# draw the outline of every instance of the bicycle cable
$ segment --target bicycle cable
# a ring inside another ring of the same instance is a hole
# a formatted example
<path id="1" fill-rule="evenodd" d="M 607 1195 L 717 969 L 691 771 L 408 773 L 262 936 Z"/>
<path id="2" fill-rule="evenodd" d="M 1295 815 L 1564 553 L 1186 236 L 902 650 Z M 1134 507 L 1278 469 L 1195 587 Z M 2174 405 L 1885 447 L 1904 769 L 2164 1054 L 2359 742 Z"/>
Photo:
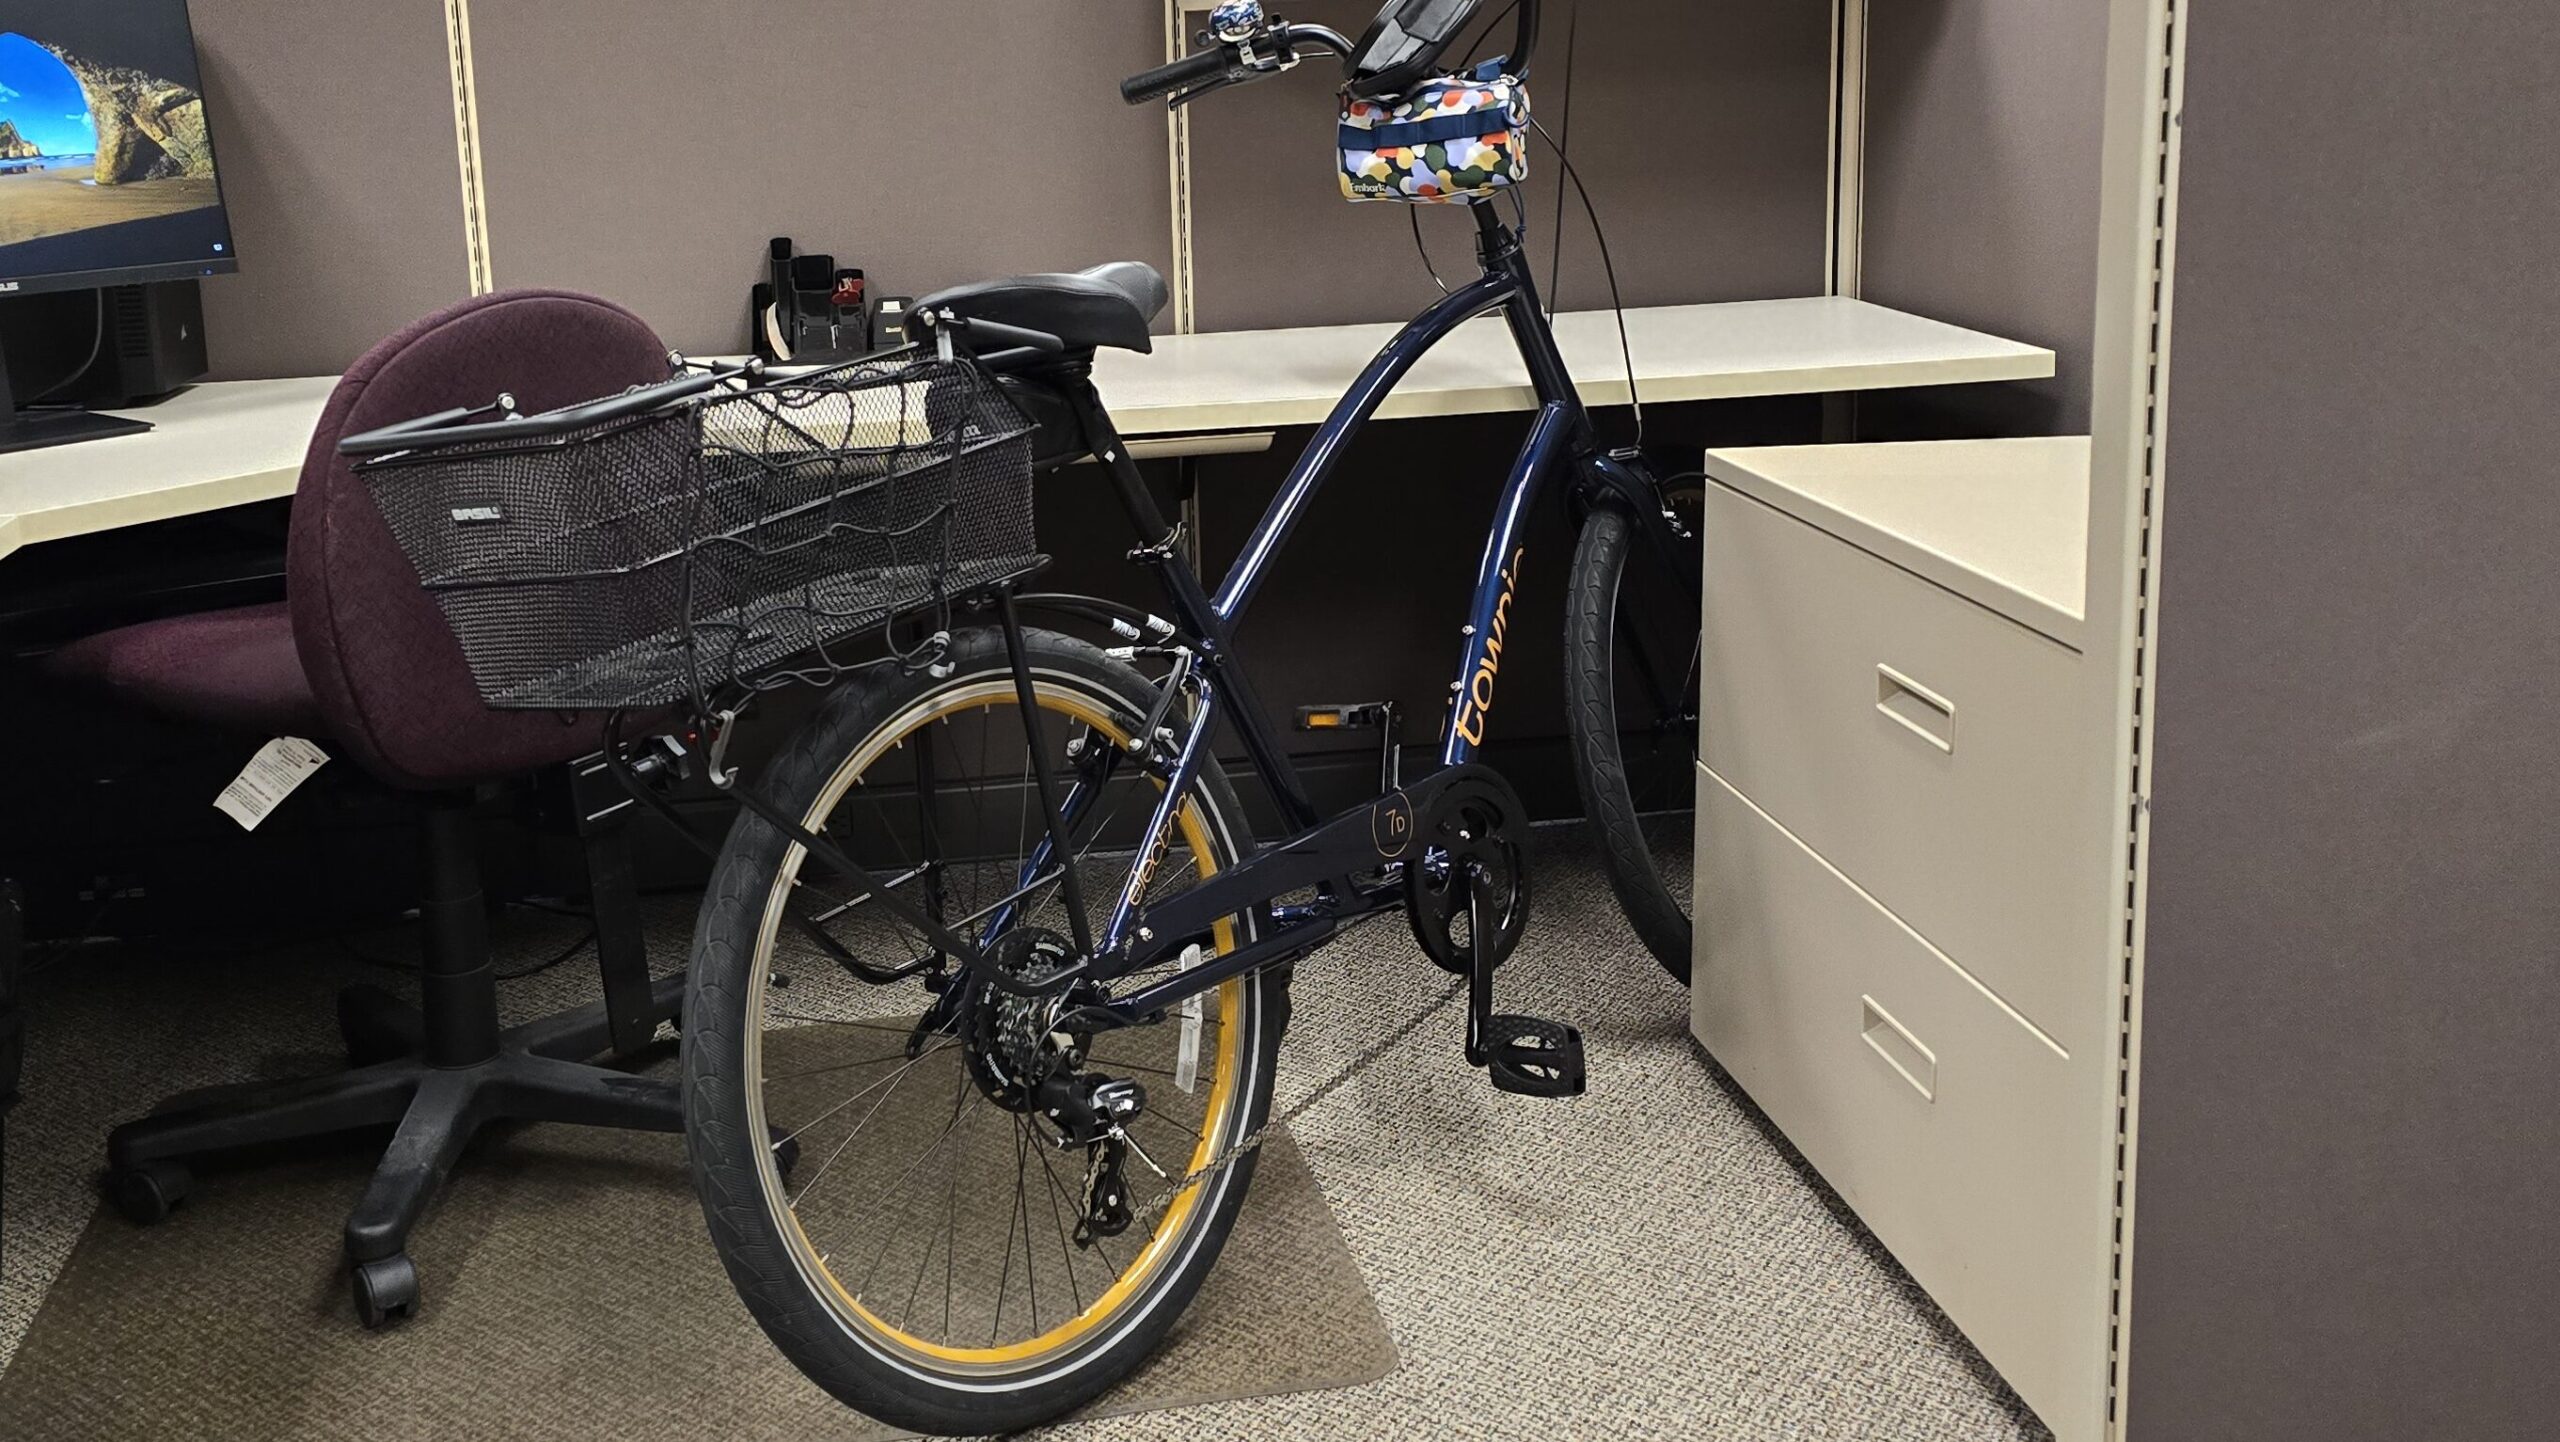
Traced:
<path id="1" fill-rule="evenodd" d="M 1633 413 L 1635 432 L 1634 445 L 1640 449 L 1644 442 L 1645 420 L 1626 319 L 1626 308 L 1603 227 L 1588 191 L 1569 157 L 1543 125 L 1533 117 L 1531 124 L 1556 152 L 1581 201 L 1591 222 L 1611 296 L 1628 384 L 1630 407 Z"/>
<path id="2" fill-rule="evenodd" d="M 1560 122 L 1561 138 L 1532 114 L 1530 125 L 1555 153 L 1591 224 L 1610 294 L 1628 382 L 1629 402 L 1635 428 L 1634 445 L 1640 449 L 1645 441 L 1645 419 L 1627 326 L 1623 294 L 1615 271 L 1613 257 L 1595 204 L 1569 153 L 1571 113 L 1575 94 L 1573 82 L 1578 46 L 1580 0 L 1576 0 L 1567 22 L 1564 62 L 1565 97 Z M 1556 194 L 1550 279 L 1546 300 L 1549 320 L 1553 320 L 1560 298 L 1562 261 L 1565 239 L 1562 225 L 1565 197 L 1561 186 Z"/>
<path id="3" fill-rule="evenodd" d="M 1405 206 L 1407 213 L 1412 225 L 1413 237 L 1419 254 L 1431 279 L 1442 295 L 1449 294 L 1449 288 L 1436 268 L 1423 237 L 1419 222 L 1420 206 Z"/>
<path id="4" fill-rule="evenodd" d="M 1557 189 L 1551 233 L 1554 237 L 1547 300 L 1547 319 L 1552 323 L 1559 302 L 1562 257 L 1565 242 L 1562 221 L 1565 199 L 1563 187 Z M 1578 39 L 1579 4 L 1577 0 L 1569 17 L 1564 62 L 1565 93 L 1560 123 L 1566 142 L 1570 137 L 1570 118 L 1574 94 L 1572 83 Z M 1551 136 L 1548 142 L 1563 154 L 1563 147 Z"/>

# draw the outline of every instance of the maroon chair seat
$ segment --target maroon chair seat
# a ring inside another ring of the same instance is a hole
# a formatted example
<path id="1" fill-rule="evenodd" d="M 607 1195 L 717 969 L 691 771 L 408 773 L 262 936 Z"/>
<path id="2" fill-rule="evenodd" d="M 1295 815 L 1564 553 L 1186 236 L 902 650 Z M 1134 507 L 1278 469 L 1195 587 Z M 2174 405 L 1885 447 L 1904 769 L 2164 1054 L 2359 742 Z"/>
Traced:
<path id="1" fill-rule="evenodd" d="M 290 518 L 285 603 L 146 622 L 80 640 L 48 659 L 51 672 L 171 717 L 255 736 L 296 735 L 317 742 L 392 788 L 424 794 L 421 1000 L 412 1008 L 374 986 L 351 987 L 339 1000 L 352 1069 L 320 1078 L 212 1089 L 173 1098 L 109 1136 L 109 1196 L 130 1219 L 157 1222 L 190 1187 L 196 1159 L 298 1138 L 390 1126 L 392 1143 L 344 1232 L 358 1312 L 370 1326 L 411 1313 L 420 1294 L 406 1239 L 468 1140 L 487 1122 L 535 1119 L 676 1132 L 682 1116 L 673 1084 L 587 1064 L 581 1059 L 642 1044 L 681 1002 L 682 977 L 650 978 L 626 836 L 609 819 L 586 826 L 605 1001 L 502 1032 L 474 847 L 473 788 L 594 753 L 600 745 L 601 717 L 494 711 L 482 704 L 458 642 L 337 444 L 343 436 L 512 394 L 523 412 L 551 409 L 667 378 L 668 351 L 646 324 L 623 309 L 590 297 L 536 290 L 481 297 L 421 320 L 370 351 L 342 377 L 310 441 Z"/>
<path id="2" fill-rule="evenodd" d="M 46 666 L 54 674 L 155 712 L 245 732 L 312 737 L 326 734 L 320 706 L 300 660 L 289 605 L 277 603 L 154 620 L 89 637 L 53 653 Z"/>

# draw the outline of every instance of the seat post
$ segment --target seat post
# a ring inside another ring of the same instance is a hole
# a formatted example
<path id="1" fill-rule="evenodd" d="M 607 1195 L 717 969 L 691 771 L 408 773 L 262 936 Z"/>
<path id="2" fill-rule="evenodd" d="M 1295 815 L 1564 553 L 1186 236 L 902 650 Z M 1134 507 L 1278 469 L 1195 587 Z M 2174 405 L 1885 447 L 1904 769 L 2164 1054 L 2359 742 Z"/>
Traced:
<path id="1" fill-rule="evenodd" d="M 471 792 L 438 793 L 426 802 L 424 821 L 424 890 L 420 907 L 423 952 L 421 1009 L 427 1062 L 441 1068 L 467 1067 L 491 1060 L 500 1049 L 494 967 L 488 944 L 487 920 L 476 851 Z"/>

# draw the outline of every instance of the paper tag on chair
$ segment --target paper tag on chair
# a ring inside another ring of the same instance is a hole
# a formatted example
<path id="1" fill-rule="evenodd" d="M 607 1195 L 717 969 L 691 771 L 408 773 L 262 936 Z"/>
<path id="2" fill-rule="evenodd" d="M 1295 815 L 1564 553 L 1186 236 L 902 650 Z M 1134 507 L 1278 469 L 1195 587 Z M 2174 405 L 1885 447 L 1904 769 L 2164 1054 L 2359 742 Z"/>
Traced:
<path id="1" fill-rule="evenodd" d="M 213 805 L 248 830 L 254 830 L 274 809 L 330 758 L 317 744 L 295 737 L 278 737 L 262 746 L 243 770 L 217 797 Z"/>
<path id="2" fill-rule="evenodd" d="M 1195 994 L 1180 1002 L 1179 1040 L 1173 1080 L 1177 1088 L 1188 1095 L 1196 1089 L 1206 996 Z M 1186 972 L 1199 966 L 1205 957 L 1202 948 L 1195 944 L 1185 948 L 1177 965 L 1177 972 Z"/>

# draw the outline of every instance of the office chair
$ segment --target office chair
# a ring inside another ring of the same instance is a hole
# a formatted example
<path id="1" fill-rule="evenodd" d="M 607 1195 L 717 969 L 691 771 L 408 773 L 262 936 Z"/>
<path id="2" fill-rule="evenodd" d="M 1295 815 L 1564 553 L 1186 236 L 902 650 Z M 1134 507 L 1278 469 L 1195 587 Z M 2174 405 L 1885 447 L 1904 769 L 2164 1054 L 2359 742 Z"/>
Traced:
<path id="1" fill-rule="evenodd" d="M 371 1327 L 415 1313 L 420 1289 L 405 1243 L 426 1204 L 478 1128 L 508 1118 L 676 1132 L 682 1124 L 675 1085 L 583 1063 L 586 1058 L 641 1045 L 681 1000 L 681 975 L 650 984 L 626 849 L 589 845 L 607 1001 L 502 1032 L 472 830 L 472 789 L 597 752 L 601 718 L 493 711 L 482 705 L 456 639 L 336 445 L 342 436 L 448 408 L 485 405 L 504 391 L 527 414 L 667 377 L 668 351 L 642 320 L 602 300 L 558 292 L 518 292 L 477 298 L 416 323 L 366 354 L 340 381 L 312 437 L 292 507 L 285 602 L 153 621 L 87 637 L 48 657 L 49 671 L 175 718 L 258 736 L 307 737 L 420 803 L 424 847 L 422 1004 L 410 1009 L 374 986 L 351 987 L 338 1003 L 352 1069 L 293 1082 L 213 1088 L 174 1096 L 109 1137 L 109 1198 L 137 1222 L 160 1220 L 192 1184 L 188 1161 L 217 1152 L 365 1128 L 397 1129 L 344 1233 L 358 1315 Z"/>

